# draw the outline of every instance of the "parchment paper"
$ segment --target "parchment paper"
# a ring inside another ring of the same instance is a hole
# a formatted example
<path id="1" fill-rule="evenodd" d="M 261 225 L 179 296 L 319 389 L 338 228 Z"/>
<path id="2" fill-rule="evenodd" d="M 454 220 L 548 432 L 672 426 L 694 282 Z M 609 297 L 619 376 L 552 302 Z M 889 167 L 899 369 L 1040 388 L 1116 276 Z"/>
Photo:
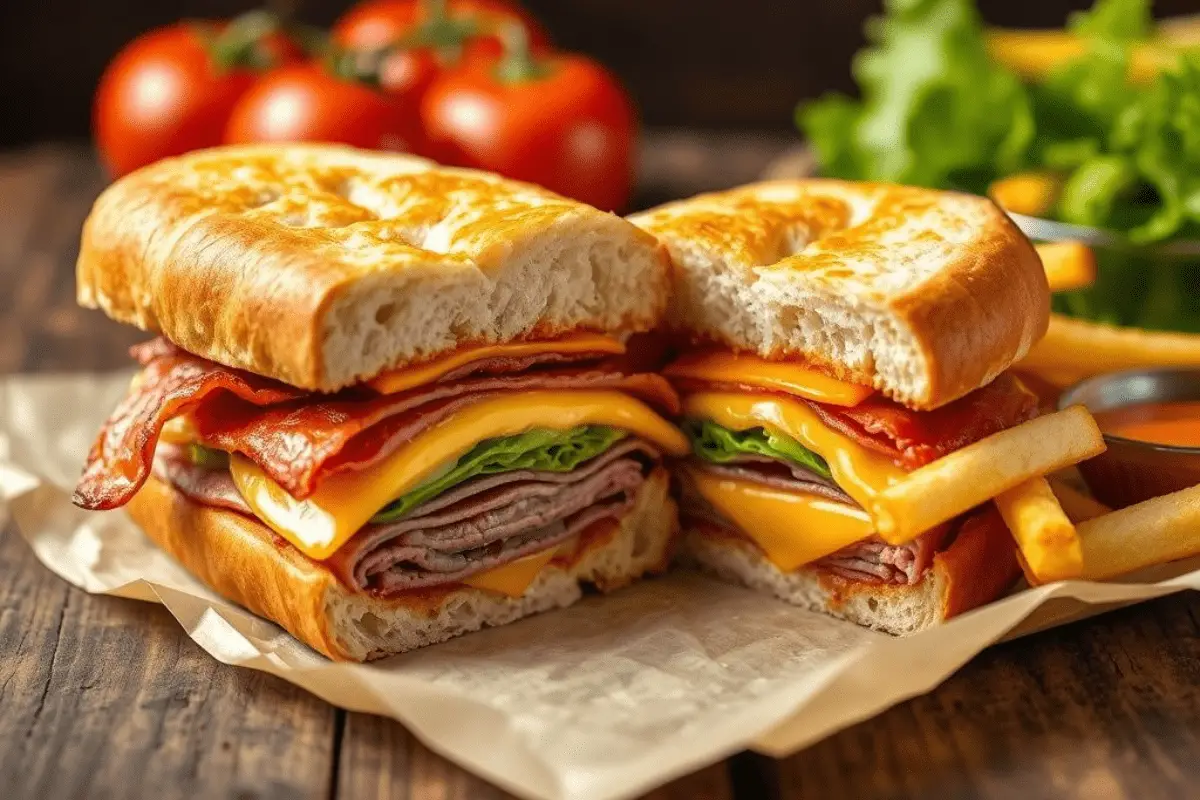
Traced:
<path id="1" fill-rule="evenodd" d="M 632 796 L 747 747 L 782 756 L 933 687 L 993 641 L 1187 588 L 1200 588 L 1200 558 L 1156 568 L 1122 584 L 1065 583 L 1021 592 L 913 638 L 892 639 L 693 574 L 679 572 L 606 597 L 590 597 L 574 607 L 369 665 L 331 664 L 271 624 L 213 595 L 144 537 L 122 512 L 86 513 L 69 504 L 70 491 L 97 427 L 127 388 L 129 375 L 13 377 L 0 379 L 0 517 L 9 514 L 45 566 L 84 590 L 162 603 L 200 646 L 222 662 L 268 671 L 344 708 L 396 717 L 432 749 L 517 794 L 533 798 L 620 798 Z"/>

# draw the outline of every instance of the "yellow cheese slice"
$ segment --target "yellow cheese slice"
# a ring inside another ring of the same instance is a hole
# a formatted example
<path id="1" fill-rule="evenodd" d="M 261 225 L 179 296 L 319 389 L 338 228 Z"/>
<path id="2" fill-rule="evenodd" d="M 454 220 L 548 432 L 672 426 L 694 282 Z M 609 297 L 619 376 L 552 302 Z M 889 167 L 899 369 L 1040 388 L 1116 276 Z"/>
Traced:
<path id="1" fill-rule="evenodd" d="M 759 427 L 790 437 L 825 459 L 837 484 L 860 505 L 869 508 L 870 502 L 879 491 L 904 478 L 907 473 L 886 457 L 868 449 L 846 436 L 828 427 L 810 407 L 803 403 L 783 396 L 727 392 L 698 392 L 683 399 L 683 414 L 689 418 L 707 419 L 732 430 L 743 430 Z"/>
<path id="2" fill-rule="evenodd" d="M 191 417 L 186 414 L 169 419 L 164 425 L 160 434 L 160 441 L 181 445 L 199 442 L 201 438 Z"/>
<path id="3" fill-rule="evenodd" d="M 725 350 L 688 353 L 665 368 L 663 374 L 669 378 L 684 378 L 716 383 L 739 384 L 788 393 L 817 402 L 843 406 L 855 406 L 874 393 L 873 388 L 839 380 L 798 364 L 781 361 L 769 361 L 750 354 L 738 354 Z"/>
<path id="4" fill-rule="evenodd" d="M 506 343 L 465 348 L 427 362 L 386 372 L 370 380 L 366 384 L 383 394 L 398 393 L 436 380 L 456 369 L 479 360 L 496 357 L 519 357 L 549 353 L 591 353 L 620 354 L 625 352 L 625 345 L 616 338 L 596 333 L 583 332 L 566 336 L 555 340 Z"/>
<path id="5" fill-rule="evenodd" d="M 752 482 L 716 476 L 690 468 L 688 474 L 692 484 L 702 497 L 760 547 L 768 559 L 782 571 L 787 572 L 820 559 L 873 534 L 874 526 L 866 512 L 859 508 L 812 494 L 769 487 Z"/>
<path id="6" fill-rule="evenodd" d="M 537 576 L 557 555 L 574 551 L 578 537 L 574 536 L 557 546 L 534 553 L 502 566 L 465 578 L 461 582 L 466 585 L 515 597 L 522 597 Z"/>
<path id="7" fill-rule="evenodd" d="M 532 554 L 502 566 L 464 578 L 461 582 L 475 588 L 497 592 L 512 597 L 522 596 L 540 572 L 555 556 L 557 549 L 552 547 L 544 551 Z"/>
<path id="8" fill-rule="evenodd" d="M 491 396 L 465 407 L 412 440 L 382 462 L 364 471 L 338 473 L 325 478 L 309 498 L 299 501 L 267 476 L 254 462 L 236 454 L 231 459 L 231 473 L 236 486 L 257 517 L 312 559 L 327 559 L 387 503 L 410 490 L 458 458 L 481 440 L 514 435 L 535 428 L 566 430 L 586 424 L 604 425 L 625 430 L 651 441 L 671 455 L 685 455 L 690 449 L 687 437 L 642 402 L 617 391 L 534 391 Z"/>

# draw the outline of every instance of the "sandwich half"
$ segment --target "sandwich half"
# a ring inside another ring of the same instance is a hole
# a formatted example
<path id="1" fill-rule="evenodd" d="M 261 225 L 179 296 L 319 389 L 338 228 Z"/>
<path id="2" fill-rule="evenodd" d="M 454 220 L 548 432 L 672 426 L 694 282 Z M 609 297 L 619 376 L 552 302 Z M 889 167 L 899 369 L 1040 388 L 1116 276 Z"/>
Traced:
<path id="1" fill-rule="evenodd" d="M 367 661 L 575 602 L 586 585 L 611 590 L 666 566 L 678 525 L 662 459 L 688 452 L 688 441 L 666 418 L 678 412 L 678 397 L 664 377 L 640 371 L 629 337 L 656 326 L 667 304 L 669 260 L 655 239 L 624 220 L 531 186 L 478 172 L 442 168 L 422 159 L 300 144 L 207 150 L 163 161 L 123 178 L 101 195 L 84 227 L 77 274 L 79 302 L 158 335 L 132 352 L 142 370 L 96 440 L 74 497 L 78 506 L 100 510 L 124 507 L 153 540 L 218 593 L 269 619 L 330 658 Z"/>
<path id="2" fill-rule="evenodd" d="M 992 599 L 1008 589 L 1020 574 L 1012 537 L 990 498 L 1093 452 L 1100 436 L 1081 408 L 1043 425 L 1056 436 L 1036 453 L 1021 453 L 1039 430 L 1023 428 L 1037 415 L 1037 399 L 1006 371 L 1046 330 L 1049 302 L 1046 279 L 1034 248 L 994 204 L 979 197 L 896 186 L 812 180 L 763 183 L 670 204 L 630 218 L 665 244 L 673 258 L 675 290 L 669 322 L 682 336 L 685 352 L 664 371 L 683 396 L 683 423 L 694 453 L 680 468 L 686 556 L 705 569 L 794 603 L 896 634 L 911 633 Z M 997 447 L 1017 466 L 991 469 L 987 454 Z"/>

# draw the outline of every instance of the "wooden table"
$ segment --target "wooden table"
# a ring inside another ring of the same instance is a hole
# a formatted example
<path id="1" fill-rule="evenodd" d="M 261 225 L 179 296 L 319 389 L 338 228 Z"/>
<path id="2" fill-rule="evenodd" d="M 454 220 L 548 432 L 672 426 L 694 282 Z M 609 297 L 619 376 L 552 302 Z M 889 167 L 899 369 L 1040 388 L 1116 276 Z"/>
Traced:
<path id="1" fill-rule="evenodd" d="M 44 570 L 14 531 L 0 533 L 0 798 L 495 798 L 507 795 L 434 755 L 393 721 L 338 710 L 275 677 L 219 664 L 188 639 L 167 613 L 157 605 L 87 595 Z M 989 649 L 930 695 L 908 702 L 781 762 L 746 753 L 672 783 L 652 795 L 661 798 L 1116 798 L 1200 798 L 1200 594 L 1185 593 Z M 0 156 L 0 373 L 124 367 L 124 349 L 143 335 L 74 306 L 73 267 L 80 225 L 104 178 L 88 151 L 81 147 L 49 146 Z M 647 152 L 648 195 L 656 197 L 749 179 L 780 146 L 773 139 L 745 144 L 677 135 L 656 137 Z"/>

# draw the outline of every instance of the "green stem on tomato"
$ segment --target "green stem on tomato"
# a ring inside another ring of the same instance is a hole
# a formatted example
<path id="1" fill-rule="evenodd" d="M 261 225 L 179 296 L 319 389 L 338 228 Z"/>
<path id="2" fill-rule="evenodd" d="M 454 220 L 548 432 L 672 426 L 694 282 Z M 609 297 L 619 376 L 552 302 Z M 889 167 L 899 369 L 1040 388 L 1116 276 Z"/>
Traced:
<path id="1" fill-rule="evenodd" d="M 454 17 L 451 13 L 446 0 L 424 0 L 423 7 L 426 16 L 415 29 L 401 41 L 402 46 L 411 48 L 422 47 L 430 47 L 437 51 L 444 61 L 455 63 L 461 56 L 465 43 L 480 32 L 480 26 L 473 16 Z"/>
<path id="2" fill-rule="evenodd" d="M 445 21 L 448 17 L 447 0 L 425 0 L 424 4 L 426 15 L 426 20 L 432 22 Z"/>
<path id="3" fill-rule="evenodd" d="M 511 22 L 498 26 L 497 34 L 501 41 L 504 49 L 504 54 L 495 69 L 495 78 L 504 83 L 514 83 L 535 81 L 547 77 L 551 72 L 550 67 L 536 58 L 531 51 L 528 31 L 521 23 Z"/>
<path id="4" fill-rule="evenodd" d="M 232 19 L 221 32 L 211 39 L 209 45 L 213 61 L 220 70 L 246 68 L 262 70 L 274 66 L 272 58 L 262 47 L 263 40 L 280 30 L 282 26 L 279 17 L 269 11 L 257 10 L 244 13 Z"/>

